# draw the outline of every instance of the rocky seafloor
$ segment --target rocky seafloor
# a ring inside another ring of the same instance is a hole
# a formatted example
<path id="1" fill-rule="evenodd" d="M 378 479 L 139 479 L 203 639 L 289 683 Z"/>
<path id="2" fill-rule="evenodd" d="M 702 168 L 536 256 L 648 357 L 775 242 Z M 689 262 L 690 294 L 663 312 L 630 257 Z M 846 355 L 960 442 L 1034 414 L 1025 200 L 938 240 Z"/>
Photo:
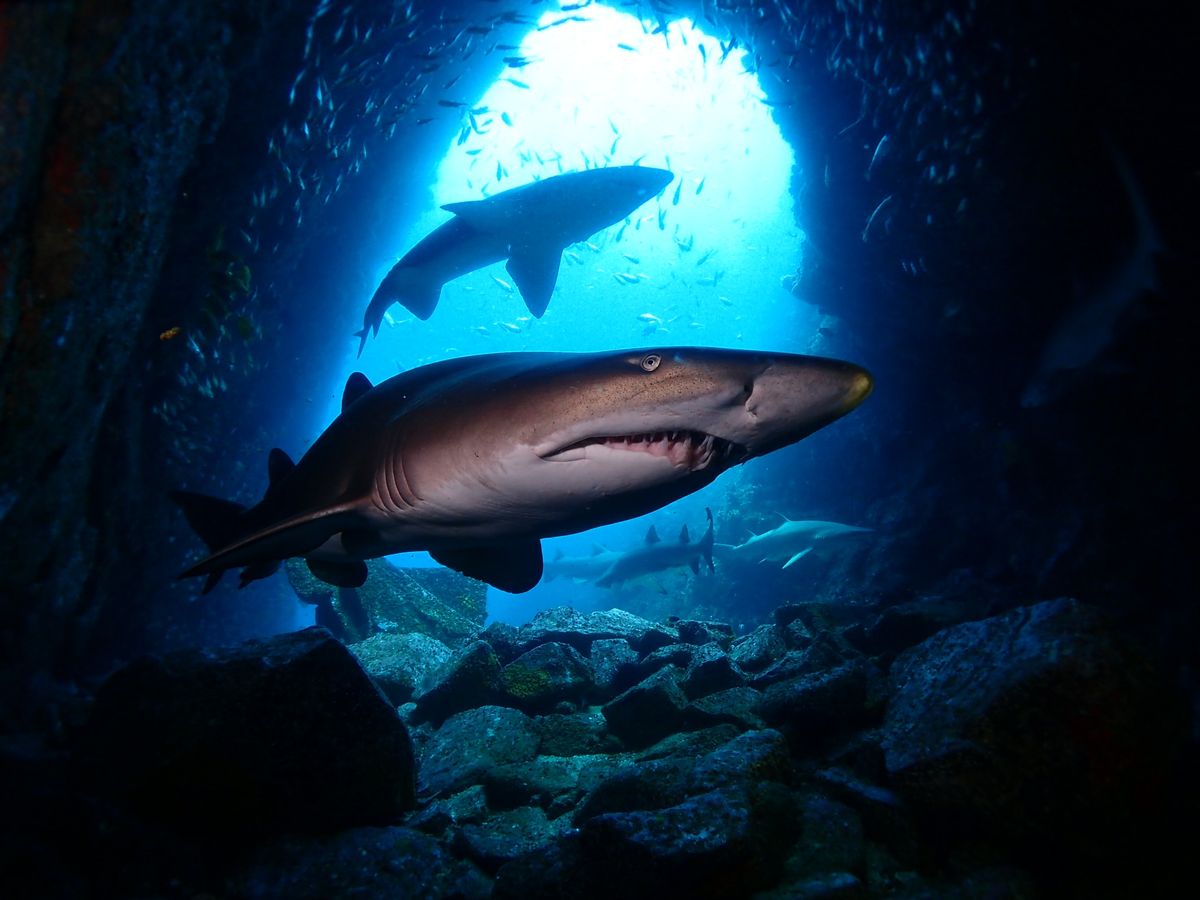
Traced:
<path id="1" fill-rule="evenodd" d="M 779 607 L 771 622 L 741 636 L 722 623 L 678 620 L 658 624 L 619 610 L 582 614 L 569 608 L 548 609 L 521 628 L 496 623 L 451 647 L 424 634 L 379 633 L 347 648 L 321 627 L 223 649 L 144 658 L 114 673 L 94 694 L 65 703 L 60 734 L 6 742 L 6 828 L 1 865 L 7 896 L 266 897 L 1019 897 L 1162 890 L 1179 876 L 1171 822 L 1196 796 L 1184 776 L 1187 717 L 1147 654 L 1118 635 L 1103 614 L 1072 599 L 999 610 L 917 603 L 885 611 L 812 603 Z"/>

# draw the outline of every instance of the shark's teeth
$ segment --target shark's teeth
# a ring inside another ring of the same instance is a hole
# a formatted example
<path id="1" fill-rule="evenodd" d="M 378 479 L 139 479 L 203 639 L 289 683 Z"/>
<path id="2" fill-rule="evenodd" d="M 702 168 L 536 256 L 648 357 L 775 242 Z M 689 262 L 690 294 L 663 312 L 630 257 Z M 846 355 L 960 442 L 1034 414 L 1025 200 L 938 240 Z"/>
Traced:
<path id="1" fill-rule="evenodd" d="M 569 451 L 582 450 L 589 446 L 602 446 L 613 449 L 635 451 L 668 458 L 673 464 L 693 469 L 706 468 L 714 459 L 724 461 L 732 457 L 744 456 L 744 449 L 729 441 L 699 432 L 674 430 L 596 437 L 574 442 L 551 455 L 557 457 L 569 456 L 575 458 Z"/>

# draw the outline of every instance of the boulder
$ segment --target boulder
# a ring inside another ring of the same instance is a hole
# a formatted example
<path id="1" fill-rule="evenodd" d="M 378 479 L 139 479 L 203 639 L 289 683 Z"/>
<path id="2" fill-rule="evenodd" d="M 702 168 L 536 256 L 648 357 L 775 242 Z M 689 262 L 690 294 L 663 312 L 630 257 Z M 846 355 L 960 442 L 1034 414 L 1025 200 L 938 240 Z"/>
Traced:
<path id="1" fill-rule="evenodd" d="M 860 662 L 851 662 L 832 669 L 801 676 L 771 685 L 764 694 L 761 709 L 762 718 L 769 724 L 783 727 L 794 741 L 807 743 L 829 737 L 831 732 L 863 722 L 867 715 L 868 681 L 865 666 Z"/>
<path id="2" fill-rule="evenodd" d="M 1186 727 L 1173 693 L 1146 656 L 1117 638 L 1102 614 L 1074 600 L 1059 599 L 947 629 L 898 656 L 891 670 L 893 691 L 881 732 L 887 767 L 894 785 L 933 820 L 967 821 L 1018 841 L 1070 850 L 1094 858 L 1122 853 L 1131 840 L 1161 819 L 1174 786 L 1172 778 Z"/>
<path id="3" fill-rule="evenodd" d="M 482 641 L 474 641 L 462 649 L 437 673 L 428 677 L 425 691 L 416 697 L 416 708 L 413 714 L 413 722 L 431 721 L 439 724 L 453 714 L 499 701 L 503 695 L 500 663 L 490 645 Z"/>
<path id="4" fill-rule="evenodd" d="M 584 654 L 589 653 L 592 643 L 597 640 L 624 638 L 637 653 L 644 654 L 678 641 L 678 632 L 674 628 L 654 623 L 622 610 L 614 609 L 583 614 L 569 607 L 558 607 L 537 613 L 531 621 L 520 629 L 520 643 L 523 651 L 539 644 L 554 641 L 568 643 Z"/>
<path id="5" fill-rule="evenodd" d="M 773 684 L 840 665 L 843 661 L 842 656 L 826 641 L 820 640 L 812 643 L 803 650 L 789 650 L 773 663 L 750 678 L 750 684 L 761 691 Z"/>
<path id="6" fill-rule="evenodd" d="M 630 685 L 623 684 L 624 676 L 638 660 L 638 655 L 624 638 L 597 639 L 591 645 L 590 656 L 594 677 L 596 699 L 602 702 L 609 700 Z"/>
<path id="7" fill-rule="evenodd" d="M 138 661 L 113 675 L 99 690 L 92 716 L 78 738 L 76 750 L 86 779 L 100 792 L 150 818 L 207 838 L 235 841 L 280 831 L 328 832 L 357 825 L 388 823 L 414 803 L 414 758 L 409 733 L 390 704 L 343 645 L 322 628 L 311 629 L 220 650 L 182 652 Z"/>
<path id="8" fill-rule="evenodd" d="M 541 753 L 552 756 L 568 756 L 618 752 L 621 748 L 619 740 L 609 732 L 606 719 L 599 710 L 591 709 L 587 711 L 571 714 L 549 714 L 535 719 L 541 739 Z"/>
<path id="9" fill-rule="evenodd" d="M 420 794 L 426 797 L 453 794 L 475 784 L 482 784 L 486 773 L 496 766 L 529 761 L 536 755 L 539 744 L 537 729 L 532 719 L 520 711 L 506 707 L 485 706 L 456 714 L 445 721 L 422 750 L 419 774 Z"/>
<path id="10" fill-rule="evenodd" d="M 583 774 L 597 765 L 604 766 L 610 761 L 606 754 L 561 757 L 541 755 L 529 761 L 498 766 L 485 773 L 483 783 L 489 805 L 493 809 L 502 810 L 522 806 L 538 806 L 544 808 L 573 806 L 585 791 L 595 786 L 596 777 Z"/>
<path id="11" fill-rule="evenodd" d="M 706 727 L 722 723 L 730 723 L 743 730 L 763 728 L 764 723 L 760 714 L 762 699 L 762 693 L 748 687 L 737 687 L 713 693 L 691 702 L 684 712 L 684 723 L 690 727 Z"/>
<path id="12" fill-rule="evenodd" d="M 734 641 L 729 650 L 730 658 L 745 672 L 756 673 L 761 671 L 783 656 L 787 649 L 779 633 L 778 625 L 770 624 L 760 626 L 749 634 Z"/>
<path id="13" fill-rule="evenodd" d="M 358 828 L 325 838 L 288 838 L 260 851 L 242 871 L 227 880 L 224 893 L 240 900 L 268 900 L 285 897 L 295 900 L 327 900 L 331 898 L 373 898 L 396 897 L 484 899 L 490 895 L 491 883 L 475 866 L 451 856 L 441 842 L 426 834 L 409 828 L 391 827 L 387 828 Z"/>
<path id="14" fill-rule="evenodd" d="M 490 874 L 494 874 L 503 864 L 549 845 L 562 827 L 548 821 L 545 812 L 539 807 L 521 807 L 493 815 L 481 823 L 463 826 L 452 840 L 454 849 Z"/>
<path id="15" fill-rule="evenodd" d="M 717 643 L 722 650 L 728 651 L 733 641 L 733 629 L 731 625 L 724 623 L 690 620 L 682 620 L 675 623 L 681 642 L 698 646 L 710 643 Z"/>
<path id="16" fill-rule="evenodd" d="M 682 720 L 682 713 L 688 702 L 686 696 L 677 684 L 675 667 L 669 667 L 659 671 L 626 691 L 601 708 L 610 730 L 628 747 L 636 749 L 646 747 L 674 731 Z"/>
<path id="17" fill-rule="evenodd" d="M 451 650 L 436 639 L 419 633 L 403 634 L 378 633 L 370 638 L 348 647 L 362 666 L 394 705 L 403 705 L 422 689 L 427 679 L 448 662 L 452 655 Z"/>
<path id="18" fill-rule="evenodd" d="M 506 697 L 514 706 L 529 712 L 547 712 L 561 702 L 567 701 L 577 706 L 582 704 L 586 696 L 591 692 L 594 683 L 590 662 L 569 644 L 550 642 L 535 647 L 519 656 L 503 668 L 500 675 L 500 681 Z"/>
<path id="19" fill-rule="evenodd" d="M 747 678 L 717 643 L 712 642 L 694 648 L 692 655 L 680 684 L 685 693 L 690 699 L 694 700 L 716 692 L 744 686 Z"/>

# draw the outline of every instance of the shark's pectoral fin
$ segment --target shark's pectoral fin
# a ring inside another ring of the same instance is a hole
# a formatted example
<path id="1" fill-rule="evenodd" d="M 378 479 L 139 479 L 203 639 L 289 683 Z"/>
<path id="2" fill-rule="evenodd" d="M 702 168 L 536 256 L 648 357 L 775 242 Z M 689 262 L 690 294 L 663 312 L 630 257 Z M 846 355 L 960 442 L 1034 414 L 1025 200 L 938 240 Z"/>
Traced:
<path id="1" fill-rule="evenodd" d="M 787 568 L 809 553 L 814 548 L 808 547 L 792 556 L 783 566 L 782 568 L 786 569 Z"/>
<path id="2" fill-rule="evenodd" d="M 372 389 L 373 385 L 365 375 L 359 372 L 353 372 L 348 378 L 343 393 L 341 412 L 346 411 L 355 401 Z"/>
<path id="3" fill-rule="evenodd" d="M 359 587 L 366 582 L 368 572 L 366 564 L 363 560 L 334 561 L 306 559 L 306 563 L 310 571 L 315 577 L 328 584 L 340 587 L 353 588 Z"/>
<path id="4" fill-rule="evenodd" d="M 538 246 L 513 247 L 506 268 L 513 280 L 532 315 L 540 318 L 546 310 L 556 283 L 561 261 L 562 247 Z"/>
<path id="5" fill-rule="evenodd" d="M 432 557 L 439 563 L 509 593 L 523 593 L 533 588 L 542 577 L 543 565 L 540 541 L 535 540 L 528 541 L 488 545 L 467 548 L 430 551 Z"/>

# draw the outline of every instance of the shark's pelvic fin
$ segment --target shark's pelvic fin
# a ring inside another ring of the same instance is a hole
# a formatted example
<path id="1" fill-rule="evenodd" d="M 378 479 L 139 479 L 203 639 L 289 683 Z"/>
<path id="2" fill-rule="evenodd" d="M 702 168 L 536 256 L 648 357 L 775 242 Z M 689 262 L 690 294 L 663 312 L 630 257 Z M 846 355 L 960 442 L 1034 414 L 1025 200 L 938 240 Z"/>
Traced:
<path id="1" fill-rule="evenodd" d="M 506 269 L 520 292 L 531 314 L 538 319 L 543 315 L 550 301 L 556 282 L 561 262 L 563 248 L 544 246 L 532 247 L 513 247 Z"/>
<path id="2" fill-rule="evenodd" d="M 430 551 L 430 555 L 439 563 L 470 577 L 483 581 L 501 590 L 512 593 L 523 593 L 533 588 L 542 577 L 543 565 L 540 541 L 535 540 L 456 549 Z"/>
<path id="3" fill-rule="evenodd" d="M 809 553 L 814 548 L 808 547 L 792 556 L 783 566 L 782 568 L 786 569 L 787 568 Z"/>

